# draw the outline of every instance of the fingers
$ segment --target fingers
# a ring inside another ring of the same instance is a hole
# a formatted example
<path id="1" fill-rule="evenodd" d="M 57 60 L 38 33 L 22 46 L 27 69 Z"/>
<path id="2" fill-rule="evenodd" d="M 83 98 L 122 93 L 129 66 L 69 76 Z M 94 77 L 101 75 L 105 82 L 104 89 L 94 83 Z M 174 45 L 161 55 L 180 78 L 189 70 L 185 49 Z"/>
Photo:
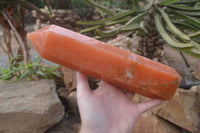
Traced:
<path id="1" fill-rule="evenodd" d="M 101 81 L 100 85 L 97 89 L 96 91 L 104 91 L 108 92 L 109 91 L 113 91 L 115 87 L 112 85 L 106 82 L 102 81 Z"/>
<path id="2" fill-rule="evenodd" d="M 77 84 L 77 96 L 80 97 L 90 94 L 91 90 L 90 91 L 90 86 L 89 85 L 87 76 L 86 76 L 81 73 L 77 72 L 76 74 Z"/>
<path id="3" fill-rule="evenodd" d="M 140 113 L 146 112 L 147 111 L 156 106 L 161 104 L 162 102 L 162 101 L 158 99 L 156 99 L 142 103 L 136 105 L 136 106 L 138 109 Z"/>
<path id="4" fill-rule="evenodd" d="M 130 92 L 127 92 L 126 95 L 132 100 L 135 94 Z"/>

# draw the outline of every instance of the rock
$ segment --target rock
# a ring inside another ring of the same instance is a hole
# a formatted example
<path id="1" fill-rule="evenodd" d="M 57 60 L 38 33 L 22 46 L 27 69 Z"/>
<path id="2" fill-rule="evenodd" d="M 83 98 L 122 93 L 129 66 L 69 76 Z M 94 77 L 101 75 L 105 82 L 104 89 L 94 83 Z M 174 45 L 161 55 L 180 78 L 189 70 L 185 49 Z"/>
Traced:
<path id="1" fill-rule="evenodd" d="M 68 99 L 69 92 L 66 91 L 68 90 L 64 87 L 61 87 L 57 89 L 57 93 L 59 97 L 60 100 L 65 108 L 65 112 L 67 112 L 71 111 L 71 108 L 69 104 Z"/>
<path id="2" fill-rule="evenodd" d="M 65 17 L 62 19 L 66 22 L 69 22 L 71 18 L 69 17 Z"/>
<path id="3" fill-rule="evenodd" d="M 25 81 L 21 81 L 16 83 L 8 83 L 0 82 L 0 133 L 43 133 L 50 127 L 51 127 L 59 122 L 63 118 L 64 114 L 64 108 L 59 99 L 55 91 L 55 86 L 54 81 L 50 80 L 41 80 L 39 81 L 33 81 L 29 82 Z"/>
<path id="4" fill-rule="evenodd" d="M 180 127 L 181 128 L 190 132 L 198 133 L 199 130 L 200 132 L 200 115 L 199 117 L 200 111 L 200 86 L 195 86 L 197 87 L 193 87 L 189 90 L 177 89 L 177 90 L 174 96 L 171 100 L 167 101 L 164 101 L 161 105 L 157 107 L 152 109 L 151 112 L 152 112 L 157 116 L 158 116 L 163 119 L 168 121 L 173 124 Z M 150 99 L 140 95 L 136 94 L 133 99 L 134 103 L 139 103 L 144 102 L 150 100 Z M 143 125 L 146 125 L 146 123 L 143 123 Z"/>
<path id="5" fill-rule="evenodd" d="M 41 23 L 40 19 L 37 19 L 36 21 L 36 25 L 39 26 L 41 25 Z"/>
<path id="6" fill-rule="evenodd" d="M 181 76 L 182 79 L 180 84 L 187 84 L 185 78 L 186 74 L 185 76 L 185 71 L 184 70 L 176 69 L 177 73 Z"/>
<path id="7" fill-rule="evenodd" d="M 75 71 L 69 68 L 63 67 L 64 78 L 64 82 L 66 86 L 67 91 L 70 91 L 76 88 L 76 75 Z"/>
<path id="8" fill-rule="evenodd" d="M 72 111 L 75 115 L 79 115 L 79 111 L 77 101 L 77 93 L 78 92 L 74 91 L 70 93 L 68 97 L 68 101 Z"/>
<path id="9" fill-rule="evenodd" d="M 155 115 L 154 116 L 151 112 L 147 112 L 143 114 L 142 114 L 137 121 L 133 131 L 132 133 L 182 133 L 182 130 L 178 127 L 177 127 L 174 125 L 164 120 L 159 118 Z"/>
<path id="10" fill-rule="evenodd" d="M 95 15 L 91 18 L 94 20 L 99 20 L 101 17 L 99 15 Z"/>
<path id="11" fill-rule="evenodd" d="M 57 21 L 61 21 L 63 19 L 59 17 L 56 17 L 55 20 Z"/>
<path id="12" fill-rule="evenodd" d="M 200 71 L 196 71 L 198 72 L 192 72 L 192 76 L 197 80 L 200 80 Z"/>
<path id="13" fill-rule="evenodd" d="M 76 20 L 80 20 L 81 19 L 80 16 L 76 15 L 75 15 L 72 17 Z"/>
<path id="14" fill-rule="evenodd" d="M 32 13 L 33 17 L 37 17 L 37 12 L 34 10 L 32 10 Z"/>
<path id="15" fill-rule="evenodd" d="M 67 11 L 62 9 L 58 9 L 57 12 L 60 14 L 64 15 L 68 12 Z"/>
<path id="16" fill-rule="evenodd" d="M 181 90 L 178 89 L 173 98 L 173 99 L 163 103 L 163 104 L 154 109 L 154 111 L 153 112 L 160 117 L 182 128 L 190 132 L 195 132 L 200 130 L 200 116 L 199 118 L 200 110 L 200 93 L 198 92 Z"/>
<path id="17" fill-rule="evenodd" d="M 56 125 L 53 127 L 47 130 L 45 133 L 79 133 L 80 127 L 80 117 L 78 116 L 74 116 L 70 114 L 66 114 L 66 115 L 61 122 Z"/>
<path id="18" fill-rule="evenodd" d="M 67 89 L 65 87 L 61 87 L 57 89 L 57 94 L 62 97 L 66 99 L 67 99 Z"/>

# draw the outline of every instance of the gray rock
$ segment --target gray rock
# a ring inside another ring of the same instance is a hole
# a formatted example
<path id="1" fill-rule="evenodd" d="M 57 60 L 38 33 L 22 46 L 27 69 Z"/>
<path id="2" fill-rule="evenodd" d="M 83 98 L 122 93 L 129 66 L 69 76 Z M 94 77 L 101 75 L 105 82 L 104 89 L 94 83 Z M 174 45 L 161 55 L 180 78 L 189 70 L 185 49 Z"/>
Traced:
<path id="1" fill-rule="evenodd" d="M 15 83 L 0 82 L 0 133 L 43 133 L 49 128 L 58 123 L 63 118 L 64 114 L 64 108 L 59 99 L 55 91 L 55 85 L 53 81 L 51 80 L 41 80 L 39 81 L 33 81 L 29 82 L 25 81 L 22 81 Z"/>
<path id="2" fill-rule="evenodd" d="M 74 91 L 70 93 L 67 99 L 68 99 L 68 101 L 73 113 L 76 115 L 79 115 L 79 110 L 77 102 L 77 93 L 78 92 Z"/>

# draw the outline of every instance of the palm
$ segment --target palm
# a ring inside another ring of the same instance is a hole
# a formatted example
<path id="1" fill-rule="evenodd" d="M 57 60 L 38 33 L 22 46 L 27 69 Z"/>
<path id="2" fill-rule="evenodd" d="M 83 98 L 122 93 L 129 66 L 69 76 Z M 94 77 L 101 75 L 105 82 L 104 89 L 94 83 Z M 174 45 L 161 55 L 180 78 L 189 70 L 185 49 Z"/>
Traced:
<path id="1" fill-rule="evenodd" d="M 126 97 L 128 96 L 121 92 L 120 93 L 119 89 L 111 85 L 104 82 L 102 82 L 100 86 L 95 91 L 91 92 L 85 76 L 80 74 L 77 78 L 78 86 L 77 85 L 78 97 L 78 103 L 82 121 L 83 126 L 84 125 L 88 125 L 90 126 L 86 128 L 90 128 L 97 127 L 101 130 L 100 132 L 120 133 L 126 132 L 124 130 L 125 128 L 127 132 L 131 132 L 133 128 L 138 116 L 143 112 L 152 107 L 160 103 L 158 102 L 154 102 L 152 101 L 148 103 L 138 104 L 133 104 L 132 99 L 133 98 Z M 82 82 L 79 81 L 81 80 Z"/>

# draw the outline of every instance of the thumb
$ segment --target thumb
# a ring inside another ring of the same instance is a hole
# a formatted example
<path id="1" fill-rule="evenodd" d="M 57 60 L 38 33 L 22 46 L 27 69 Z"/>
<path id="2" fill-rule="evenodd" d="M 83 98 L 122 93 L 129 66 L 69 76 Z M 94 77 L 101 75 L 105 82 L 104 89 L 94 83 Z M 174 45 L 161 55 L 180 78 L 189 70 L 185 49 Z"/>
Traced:
<path id="1" fill-rule="evenodd" d="M 77 86 L 77 97 L 80 98 L 87 95 L 91 93 L 90 87 L 88 81 L 87 76 L 86 76 L 81 73 L 77 72 L 76 74 Z"/>
<path id="2" fill-rule="evenodd" d="M 136 106 L 139 111 L 139 113 L 142 113 L 147 111 L 151 109 L 156 106 L 160 105 L 162 102 L 162 101 L 158 99 L 156 99 L 142 103 L 136 105 Z"/>

